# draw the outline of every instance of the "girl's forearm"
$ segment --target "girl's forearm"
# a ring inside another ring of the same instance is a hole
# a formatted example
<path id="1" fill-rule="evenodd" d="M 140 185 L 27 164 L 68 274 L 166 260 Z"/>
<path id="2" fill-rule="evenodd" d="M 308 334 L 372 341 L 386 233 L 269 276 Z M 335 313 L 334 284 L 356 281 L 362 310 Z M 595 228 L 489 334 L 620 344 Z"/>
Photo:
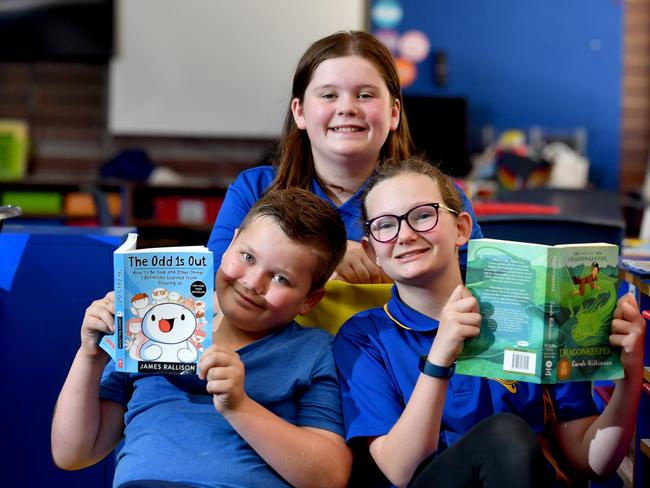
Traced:
<path id="1" fill-rule="evenodd" d="M 589 428 L 583 440 L 589 443 L 587 452 L 589 468 L 599 476 L 605 476 L 614 472 L 618 467 L 628 451 L 634 432 L 641 391 L 642 377 L 617 380 L 614 392 L 604 411 Z"/>
<path id="2" fill-rule="evenodd" d="M 641 391 L 642 376 L 635 374 L 633 378 L 617 380 L 614 392 L 604 411 L 597 417 L 578 419 L 559 424 L 556 434 L 566 456 L 574 468 L 589 476 L 605 477 L 613 473 L 620 464 L 627 452 L 633 436 Z"/>
<path id="3" fill-rule="evenodd" d="M 378 466 L 389 480 L 397 486 L 406 485 L 411 479 L 416 469 L 422 461 L 437 450 L 442 416 L 449 379 L 434 378 L 421 374 L 417 382 L 407 406 L 397 422 L 387 434 L 376 439 L 370 447 L 370 452 Z"/>

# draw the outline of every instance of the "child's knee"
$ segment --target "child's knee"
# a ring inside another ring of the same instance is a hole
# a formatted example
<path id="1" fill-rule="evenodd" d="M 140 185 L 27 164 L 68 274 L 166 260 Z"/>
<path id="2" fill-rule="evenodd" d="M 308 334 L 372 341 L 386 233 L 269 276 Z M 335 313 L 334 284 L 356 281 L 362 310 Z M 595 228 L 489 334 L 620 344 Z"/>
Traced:
<path id="1" fill-rule="evenodd" d="M 518 416 L 510 413 L 503 413 L 491 417 L 484 421 L 481 426 L 484 431 L 481 436 L 486 442 L 485 446 L 496 453 L 519 453 L 524 456 L 529 455 L 536 455 L 541 452 L 541 447 L 537 438 L 534 432 L 526 422 Z"/>

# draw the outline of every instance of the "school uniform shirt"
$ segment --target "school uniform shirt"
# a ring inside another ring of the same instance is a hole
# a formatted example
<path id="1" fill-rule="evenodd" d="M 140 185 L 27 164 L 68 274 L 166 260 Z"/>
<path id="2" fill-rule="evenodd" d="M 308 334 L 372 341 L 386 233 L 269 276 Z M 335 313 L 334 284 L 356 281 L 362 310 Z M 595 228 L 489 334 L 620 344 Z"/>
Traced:
<path id="1" fill-rule="evenodd" d="M 158 375 L 115 373 L 114 363 L 109 362 L 101 380 L 100 397 L 126 406 L 123 447 L 117 453 L 114 486 L 133 480 L 151 479 L 180 482 L 202 487 L 224 486 L 235 487 L 265 486 L 263 487 L 289 486 L 230 425 L 214 407 L 212 395 L 206 392 L 206 382 L 193 375 Z M 288 326 L 238 350 L 245 367 L 245 390 L 250 397 L 278 416 L 295 425 L 324 429 L 344 436 L 339 387 L 331 348 L 333 336 L 319 329 L 302 328 L 292 321 Z"/>
<path id="2" fill-rule="evenodd" d="M 347 440 L 359 437 L 372 437 L 387 434 L 400 417 L 412 393 L 419 375 L 419 357 L 429 352 L 438 328 L 438 321 L 419 313 L 402 302 L 398 295 L 397 288 L 393 286 L 391 298 L 384 308 L 376 308 L 357 314 L 346 322 L 337 334 L 334 346 L 334 354 L 340 378 Z M 532 383 L 492 380 L 485 378 L 455 374 L 450 379 L 443 413 L 438 452 L 450 446 L 482 419 L 500 412 L 512 412 L 526 421 L 537 434 L 544 430 L 544 410 L 541 387 Z M 598 414 L 591 393 L 590 382 L 573 382 L 548 387 L 560 422 Z"/>
<path id="3" fill-rule="evenodd" d="M 219 265 L 223 254 L 230 243 L 235 230 L 242 222 L 250 208 L 260 199 L 271 184 L 276 174 L 275 168 L 271 166 L 258 166 L 241 172 L 232 184 L 228 188 L 211 233 L 207 246 L 214 254 L 215 270 Z M 361 187 L 353 196 L 338 207 L 328 196 L 315 179 L 311 180 L 310 191 L 323 199 L 336 209 L 341 216 L 346 228 L 348 240 L 360 242 L 363 236 L 361 205 L 361 197 L 366 184 Z M 473 224 L 471 239 L 483 237 L 480 227 L 477 223 L 470 201 L 462 190 L 458 188 L 462 201 L 463 209 L 471 215 Z M 467 252 L 467 246 L 465 245 L 459 250 L 459 260 L 462 268 L 466 268 Z"/>

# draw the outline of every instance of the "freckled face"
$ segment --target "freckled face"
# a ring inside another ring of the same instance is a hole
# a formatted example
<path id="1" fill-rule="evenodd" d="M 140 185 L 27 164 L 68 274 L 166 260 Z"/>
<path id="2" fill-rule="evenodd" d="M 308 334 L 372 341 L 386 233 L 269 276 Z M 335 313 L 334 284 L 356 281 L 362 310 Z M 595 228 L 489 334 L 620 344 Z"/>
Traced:
<path id="1" fill-rule="evenodd" d="M 309 301 L 312 282 L 312 272 L 317 262 L 317 257 L 310 248 L 290 239 L 271 217 L 259 217 L 249 224 L 236 238 L 223 256 L 221 265 L 216 276 L 216 287 L 219 303 L 225 316 L 233 326 L 246 331 L 255 332 L 269 331 L 287 324 L 298 314 L 305 314 L 312 308 Z"/>
<path id="2" fill-rule="evenodd" d="M 458 232 L 455 215 L 440 208 L 437 226 L 426 232 L 415 232 L 402 220 L 399 233 L 395 239 L 386 243 L 380 243 L 369 237 L 369 243 L 376 256 L 376 262 L 394 281 L 408 284 L 425 286 L 430 280 L 458 267 L 456 251 Z M 366 198 L 366 207 L 369 219 L 385 214 L 400 215 L 419 205 L 435 202 L 444 203 L 438 186 L 429 176 L 418 174 L 402 174 L 377 184 Z"/>
<path id="3" fill-rule="evenodd" d="M 400 109 L 399 101 L 393 100 L 383 79 L 373 64 L 369 61 L 359 56 L 352 55 L 325 60 L 316 68 L 308 85 L 303 100 L 296 99 L 292 100 L 292 109 L 297 127 L 306 130 L 311 143 L 312 152 L 317 170 L 331 164 L 345 164 L 352 161 L 361 163 L 373 168 L 377 162 L 381 148 L 385 142 L 390 131 L 396 130 L 399 121 Z"/>

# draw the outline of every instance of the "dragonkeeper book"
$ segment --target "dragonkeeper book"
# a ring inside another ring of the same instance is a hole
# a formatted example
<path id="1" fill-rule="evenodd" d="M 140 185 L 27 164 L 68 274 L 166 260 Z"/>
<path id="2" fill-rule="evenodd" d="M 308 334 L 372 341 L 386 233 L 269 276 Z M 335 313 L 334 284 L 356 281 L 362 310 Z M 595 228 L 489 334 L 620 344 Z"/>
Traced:
<path id="1" fill-rule="evenodd" d="M 568 244 L 552 246 L 484 238 L 469 241 L 466 285 L 478 300 L 482 317 L 480 336 L 466 341 L 457 362 L 456 371 L 462 374 L 536 383 L 550 384 L 563 382 L 613 379 L 624 377 L 619 350 L 608 345 L 613 314 L 617 301 L 618 275 L 618 246 L 604 243 Z"/>
<path id="2" fill-rule="evenodd" d="M 182 374 L 196 374 L 198 361 L 203 351 L 211 344 L 212 334 L 211 320 L 213 308 L 214 272 L 212 252 L 202 246 L 189 246 L 136 249 L 137 234 L 130 233 L 125 242 L 114 253 L 115 332 L 100 339 L 99 344 L 114 360 L 117 371 L 133 373 Z"/>

